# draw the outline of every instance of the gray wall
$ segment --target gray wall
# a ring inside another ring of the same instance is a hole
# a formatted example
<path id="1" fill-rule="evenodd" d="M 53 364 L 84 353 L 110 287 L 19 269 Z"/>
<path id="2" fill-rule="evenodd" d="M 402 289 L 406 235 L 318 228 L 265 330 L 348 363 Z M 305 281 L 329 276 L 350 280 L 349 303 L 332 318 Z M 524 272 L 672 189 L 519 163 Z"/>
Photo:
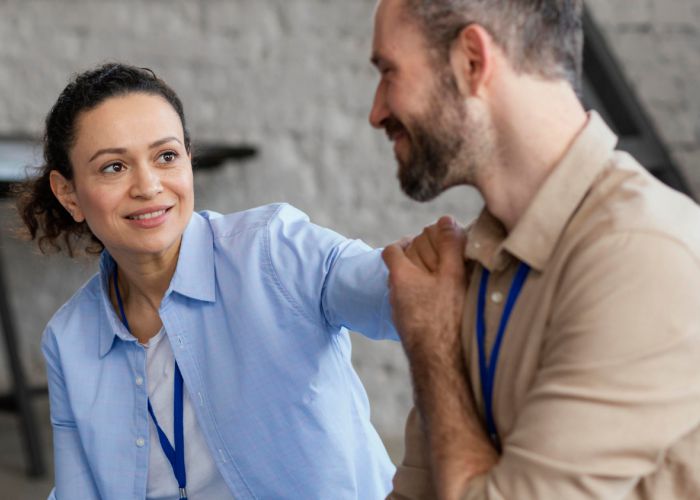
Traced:
<path id="1" fill-rule="evenodd" d="M 197 207 L 227 212 L 274 201 L 289 201 L 309 213 L 313 221 L 379 246 L 420 229 L 445 211 L 466 220 L 477 214 L 482 202 L 471 188 L 454 189 L 435 202 L 423 205 L 407 200 L 398 189 L 392 152 L 383 134 L 372 130 L 366 122 L 376 77 L 368 62 L 374 0 L 230 0 L 174 1 L 0 0 L 0 135 L 19 133 L 41 134 L 43 117 L 71 74 L 107 60 L 122 60 L 152 68 L 178 91 L 184 102 L 195 141 L 248 141 L 258 146 L 262 153 L 252 161 L 196 174 Z M 590 0 L 590 6 L 665 140 L 698 193 L 700 191 L 700 4 L 697 0 Z M 10 238 L 10 229 L 17 221 L 7 202 L 2 207 L 2 251 L 8 267 L 12 305 L 17 314 L 25 364 L 34 383 L 45 380 L 39 346 L 41 330 L 52 314 L 94 270 L 94 262 L 38 257 L 30 245 Z M 399 441 L 411 394 L 406 366 L 399 346 L 356 339 L 354 359 L 373 402 L 373 419 L 391 446 Z M 8 387 L 7 373 L 0 369 L 0 389 Z"/>

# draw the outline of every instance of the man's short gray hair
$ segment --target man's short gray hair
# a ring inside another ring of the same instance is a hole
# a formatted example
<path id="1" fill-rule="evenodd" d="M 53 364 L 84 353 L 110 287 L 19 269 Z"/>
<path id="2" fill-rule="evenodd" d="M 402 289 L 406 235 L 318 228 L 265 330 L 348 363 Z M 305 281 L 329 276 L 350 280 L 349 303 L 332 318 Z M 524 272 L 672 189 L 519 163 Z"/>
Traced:
<path id="1" fill-rule="evenodd" d="M 581 16 L 582 0 L 405 0 L 408 14 L 413 16 L 423 28 L 430 44 L 441 57 L 447 58 L 452 43 L 464 27 L 472 23 L 478 24 L 485 28 L 504 51 L 516 71 L 535 74 L 547 79 L 567 79 L 577 91 L 580 86 L 583 41 Z"/>

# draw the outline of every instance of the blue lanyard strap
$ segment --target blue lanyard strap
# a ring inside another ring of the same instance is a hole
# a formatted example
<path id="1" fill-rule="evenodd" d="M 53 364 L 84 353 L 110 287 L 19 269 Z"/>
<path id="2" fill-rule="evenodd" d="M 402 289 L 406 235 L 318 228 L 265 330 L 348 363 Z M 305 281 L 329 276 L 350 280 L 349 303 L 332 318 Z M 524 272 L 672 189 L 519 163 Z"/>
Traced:
<path id="1" fill-rule="evenodd" d="M 492 350 L 491 355 L 487 358 L 486 349 L 486 336 L 485 311 L 486 297 L 490 273 L 487 269 L 483 269 L 480 283 L 477 307 L 476 332 L 479 355 L 479 364 L 482 394 L 484 403 L 486 424 L 488 433 L 493 444 L 500 452 L 501 446 L 493 414 L 493 393 L 497 364 L 504 335 L 513 309 L 530 271 L 530 267 L 526 263 L 521 263 L 511 285 Z"/>
<path id="2" fill-rule="evenodd" d="M 176 361 L 175 365 L 174 388 L 174 437 L 175 447 L 172 446 L 164 432 L 158 423 L 149 398 L 148 400 L 148 410 L 157 430 L 159 439 L 163 452 L 170 463 L 177 481 L 179 489 L 180 500 L 187 500 L 186 483 L 186 472 L 184 460 L 183 389 L 183 377 Z M 116 265 L 115 266 L 113 278 L 116 296 L 122 321 L 128 331 L 131 331 L 128 323 L 118 285 L 118 273 Z"/>

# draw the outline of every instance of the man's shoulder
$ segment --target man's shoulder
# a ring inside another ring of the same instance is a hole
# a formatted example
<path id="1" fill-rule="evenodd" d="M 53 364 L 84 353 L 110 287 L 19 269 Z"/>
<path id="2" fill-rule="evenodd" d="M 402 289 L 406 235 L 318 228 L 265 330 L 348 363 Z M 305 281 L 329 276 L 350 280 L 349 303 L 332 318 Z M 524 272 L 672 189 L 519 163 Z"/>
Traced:
<path id="1" fill-rule="evenodd" d="M 671 241 L 683 247 L 700 262 L 700 206 L 687 196 L 665 185 L 655 178 L 627 153 L 617 151 L 592 187 L 588 195 L 572 220 L 570 226 L 570 236 L 592 240 L 598 240 L 608 235 L 645 235 L 649 241 Z"/>

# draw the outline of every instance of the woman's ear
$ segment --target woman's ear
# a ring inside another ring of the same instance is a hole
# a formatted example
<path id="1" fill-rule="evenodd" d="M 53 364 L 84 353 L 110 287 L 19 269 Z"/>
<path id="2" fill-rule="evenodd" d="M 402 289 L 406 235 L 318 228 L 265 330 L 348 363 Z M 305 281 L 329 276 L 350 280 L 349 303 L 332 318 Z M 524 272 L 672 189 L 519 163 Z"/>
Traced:
<path id="1" fill-rule="evenodd" d="M 66 179 L 61 173 L 56 170 L 52 170 L 50 173 L 50 185 L 53 193 L 61 204 L 69 213 L 74 220 L 79 223 L 83 222 L 85 219 L 84 215 L 80 207 L 75 194 L 75 188 L 73 182 Z"/>
<path id="2" fill-rule="evenodd" d="M 463 28 L 453 43 L 450 56 L 450 60 L 460 91 L 464 97 L 474 97 L 482 94 L 491 78 L 494 64 L 494 40 L 485 28 L 477 24 L 470 24 Z"/>

